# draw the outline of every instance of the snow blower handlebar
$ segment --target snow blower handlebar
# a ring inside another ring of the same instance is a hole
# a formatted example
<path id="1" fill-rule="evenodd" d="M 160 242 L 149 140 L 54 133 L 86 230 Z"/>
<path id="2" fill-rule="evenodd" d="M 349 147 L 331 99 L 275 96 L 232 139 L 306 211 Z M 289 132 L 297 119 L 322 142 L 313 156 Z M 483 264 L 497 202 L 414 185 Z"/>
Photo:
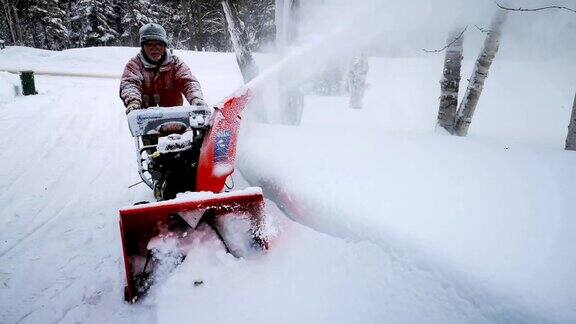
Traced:
<path id="1" fill-rule="evenodd" d="M 181 107 L 169 107 L 141 109 L 131 111 L 127 116 L 129 127 L 133 137 L 137 137 L 147 135 L 157 135 L 161 134 L 160 130 L 162 126 L 169 123 L 178 124 L 186 128 L 186 130 L 206 128 L 209 124 L 208 119 L 210 112 L 203 110 L 199 110 L 195 107 L 189 106 L 183 106 Z M 199 116 L 203 122 L 201 122 Z"/>
<path id="2" fill-rule="evenodd" d="M 178 133 L 191 132 L 196 133 L 209 127 L 208 121 L 210 112 L 205 110 L 199 110 L 194 106 L 183 106 L 181 107 L 163 107 L 134 110 L 127 115 L 128 125 L 135 142 L 138 172 L 143 182 L 152 189 L 154 185 L 151 178 L 146 175 L 147 170 L 145 169 L 143 164 L 146 160 L 144 153 L 147 152 L 150 154 L 157 151 L 157 144 L 145 145 L 142 139 L 145 136 L 163 136 L 168 135 L 173 132 Z"/>

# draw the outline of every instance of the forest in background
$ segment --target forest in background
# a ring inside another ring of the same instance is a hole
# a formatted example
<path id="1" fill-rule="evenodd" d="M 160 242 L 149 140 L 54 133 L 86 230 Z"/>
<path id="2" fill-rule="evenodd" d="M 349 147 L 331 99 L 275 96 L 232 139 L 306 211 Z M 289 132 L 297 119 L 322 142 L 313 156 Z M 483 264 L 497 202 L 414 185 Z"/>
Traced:
<path id="1" fill-rule="evenodd" d="M 144 23 L 153 22 L 162 24 L 167 31 L 172 48 L 202 51 L 232 51 L 226 25 L 226 21 L 220 0 L 136 0 L 132 1 L 110 0 L 0 0 L 2 7 L 0 14 L 0 40 L 6 45 L 19 45 L 54 50 L 98 46 L 139 46 L 138 30 Z M 248 1 L 229 1 L 235 6 L 245 31 L 249 48 L 254 50 L 274 41 L 275 34 L 274 15 L 274 0 L 252 0 Z"/>

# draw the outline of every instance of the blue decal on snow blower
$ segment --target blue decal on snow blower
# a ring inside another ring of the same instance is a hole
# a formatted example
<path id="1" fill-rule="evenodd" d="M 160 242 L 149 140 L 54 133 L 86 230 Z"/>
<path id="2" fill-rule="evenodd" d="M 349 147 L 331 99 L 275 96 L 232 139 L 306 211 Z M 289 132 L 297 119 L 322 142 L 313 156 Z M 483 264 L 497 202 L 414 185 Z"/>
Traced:
<path id="1" fill-rule="evenodd" d="M 216 134 L 216 142 L 214 148 L 214 162 L 218 162 L 227 160 L 228 156 L 229 145 L 230 143 L 231 135 L 229 131 L 223 131 Z"/>

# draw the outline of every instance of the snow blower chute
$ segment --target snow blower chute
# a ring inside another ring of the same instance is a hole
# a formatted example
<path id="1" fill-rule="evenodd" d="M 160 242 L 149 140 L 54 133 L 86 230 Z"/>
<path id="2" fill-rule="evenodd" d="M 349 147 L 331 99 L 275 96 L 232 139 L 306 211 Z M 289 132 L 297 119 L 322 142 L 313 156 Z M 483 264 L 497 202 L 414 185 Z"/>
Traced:
<path id="1" fill-rule="evenodd" d="M 248 188 L 240 191 L 222 192 L 228 178 L 234 171 L 236 144 L 240 122 L 240 114 L 250 100 L 250 92 L 245 90 L 215 108 L 210 123 L 205 123 L 206 113 L 190 107 L 152 108 L 132 111 L 128 115 L 129 126 L 136 145 L 139 173 L 142 179 L 153 191 L 158 202 L 143 202 L 120 210 L 120 229 L 126 275 L 125 300 L 134 303 L 154 282 L 154 270 L 163 265 L 158 254 L 168 255 L 172 258 L 168 263 L 176 264 L 182 261 L 186 254 L 186 239 L 199 226 L 208 226 L 216 233 L 228 252 L 240 258 L 249 253 L 266 251 L 269 243 L 263 233 L 264 219 L 264 202 L 261 188 Z"/>

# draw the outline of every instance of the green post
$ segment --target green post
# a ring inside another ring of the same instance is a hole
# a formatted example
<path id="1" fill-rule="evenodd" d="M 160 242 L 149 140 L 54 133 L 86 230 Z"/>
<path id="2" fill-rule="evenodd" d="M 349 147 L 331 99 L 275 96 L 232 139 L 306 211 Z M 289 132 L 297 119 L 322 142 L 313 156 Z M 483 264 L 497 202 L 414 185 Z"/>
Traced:
<path id="1" fill-rule="evenodd" d="M 32 71 L 21 71 L 20 76 L 22 87 L 23 96 L 24 95 L 33 95 L 37 94 L 37 92 L 35 88 L 34 76 L 34 72 Z"/>

